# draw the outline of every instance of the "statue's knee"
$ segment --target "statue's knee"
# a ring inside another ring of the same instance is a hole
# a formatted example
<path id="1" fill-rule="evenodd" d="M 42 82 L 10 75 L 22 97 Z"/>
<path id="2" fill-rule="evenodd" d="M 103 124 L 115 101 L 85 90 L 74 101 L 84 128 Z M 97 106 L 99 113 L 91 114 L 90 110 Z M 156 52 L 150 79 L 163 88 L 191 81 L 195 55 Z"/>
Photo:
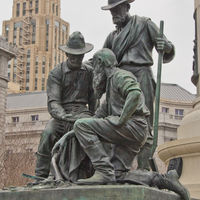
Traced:
<path id="1" fill-rule="evenodd" d="M 54 134 L 54 131 L 53 130 L 49 128 L 45 128 L 42 134 L 42 137 L 47 137 L 45 138 L 50 137 Z"/>

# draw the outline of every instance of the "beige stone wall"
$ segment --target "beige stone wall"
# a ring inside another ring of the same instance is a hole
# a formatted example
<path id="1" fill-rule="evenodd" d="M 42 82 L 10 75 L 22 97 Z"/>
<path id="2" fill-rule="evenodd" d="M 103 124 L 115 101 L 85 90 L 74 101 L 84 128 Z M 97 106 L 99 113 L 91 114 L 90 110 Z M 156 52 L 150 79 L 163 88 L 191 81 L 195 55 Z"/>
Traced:
<path id="1" fill-rule="evenodd" d="M 5 117 L 6 113 L 6 104 L 7 86 L 8 81 L 7 76 L 7 72 L 8 62 L 11 58 L 15 56 L 16 52 L 16 49 L 14 48 L 6 42 L 6 40 L 0 36 L 0 176 L 3 180 L 5 172 L 4 163 L 5 143 L 5 139 L 6 119 Z M 0 182 L 0 187 L 2 187 L 3 181 Z"/>
<path id="2" fill-rule="evenodd" d="M 40 136 L 50 118 L 50 116 L 48 113 L 47 108 L 39 108 L 35 109 L 26 109 L 7 111 L 6 120 L 6 149 L 7 151 L 18 152 L 24 152 L 29 151 L 36 152 L 39 142 Z M 36 121 L 32 121 L 31 115 L 38 115 L 40 120 Z M 19 122 L 12 122 L 12 117 L 19 117 Z"/>

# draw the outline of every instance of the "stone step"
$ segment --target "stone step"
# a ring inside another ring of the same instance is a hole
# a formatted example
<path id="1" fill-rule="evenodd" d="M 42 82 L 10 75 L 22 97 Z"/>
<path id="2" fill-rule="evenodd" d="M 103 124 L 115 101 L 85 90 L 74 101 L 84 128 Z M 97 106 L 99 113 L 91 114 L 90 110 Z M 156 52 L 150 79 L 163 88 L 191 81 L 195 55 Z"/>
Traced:
<path id="1" fill-rule="evenodd" d="M 13 188 L 13 191 L 8 190 L 4 190 L 0 191 L 0 200 L 181 200 L 181 198 L 176 194 L 172 192 L 164 191 L 149 187 L 134 185 L 105 185 L 101 186 L 99 185 L 97 186 L 72 186 L 65 188 L 37 189 L 31 190 L 25 189 Z"/>

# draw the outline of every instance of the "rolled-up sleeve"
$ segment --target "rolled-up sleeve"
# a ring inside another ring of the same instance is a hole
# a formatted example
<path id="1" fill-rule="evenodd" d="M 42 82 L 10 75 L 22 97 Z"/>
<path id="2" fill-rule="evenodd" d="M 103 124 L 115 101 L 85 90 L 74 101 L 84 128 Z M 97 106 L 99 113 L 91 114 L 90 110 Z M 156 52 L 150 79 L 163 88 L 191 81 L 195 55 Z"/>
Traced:
<path id="1" fill-rule="evenodd" d="M 123 97 L 128 97 L 126 96 L 130 93 L 129 92 L 137 90 L 137 91 L 141 92 L 141 90 L 138 81 L 137 83 L 137 79 L 130 73 L 127 73 L 127 72 L 122 75 L 123 74 L 116 74 L 116 76 L 114 78 L 114 83 L 117 87 L 119 91 Z"/>

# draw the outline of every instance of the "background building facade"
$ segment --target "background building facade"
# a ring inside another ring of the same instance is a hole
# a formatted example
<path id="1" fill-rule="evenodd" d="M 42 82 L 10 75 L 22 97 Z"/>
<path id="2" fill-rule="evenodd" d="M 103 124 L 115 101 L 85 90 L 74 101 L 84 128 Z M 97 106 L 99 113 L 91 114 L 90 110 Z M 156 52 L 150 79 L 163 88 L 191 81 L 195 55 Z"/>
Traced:
<path id="1" fill-rule="evenodd" d="M 42 91 L 46 89 L 46 81 L 50 70 L 57 64 L 64 61 L 66 59 L 65 54 L 58 47 L 61 45 L 66 44 L 69 34 L 69 23 L 60 18 L 60 0 L 13 0 L 13 10 L 11 19 L 3 22 L 3 35 L 9 43 L 12 43 L 18 46 L 19 52 L 17 58 L 10 61 L 8 67 L 8 77 L 10 81 L 9 87 L 11 92 L 18 91 L 22 92 L 27 91 Z"/>
<path id="2" fill-rule="evenodd" d="M 7 71 L 8 61 L 12 58 L 17 54 L 17 48 L 11 45 L 6 42 L 5 38 L 4 38 L 0 36 L 0 100 L 1 98 L 0 105 L 0 175 L 1 179 L 0 184 L 0 189 L 3 185 L 3 184 L 6 172 L 4 166 L 4 160 L 5 142 L 5 138 L 6 120 L 6 104 L 7 88 L 8 80 L 7 75 Z"/>
<path id="3" fill-rule="evenodd" d="M 193 107 L 193 102 L 196 96 L 192 94 L 183 88 L 176 84 L 172 84 L 162 83 L 161 88 L 160 112 L 159 117 L 159 132 L 158 143 L 159 145 L 164 143 L 170 141 L 177 139 L 177 129 L 181 123 L 181 121 L 185 115 L 191 111 Z"/>

